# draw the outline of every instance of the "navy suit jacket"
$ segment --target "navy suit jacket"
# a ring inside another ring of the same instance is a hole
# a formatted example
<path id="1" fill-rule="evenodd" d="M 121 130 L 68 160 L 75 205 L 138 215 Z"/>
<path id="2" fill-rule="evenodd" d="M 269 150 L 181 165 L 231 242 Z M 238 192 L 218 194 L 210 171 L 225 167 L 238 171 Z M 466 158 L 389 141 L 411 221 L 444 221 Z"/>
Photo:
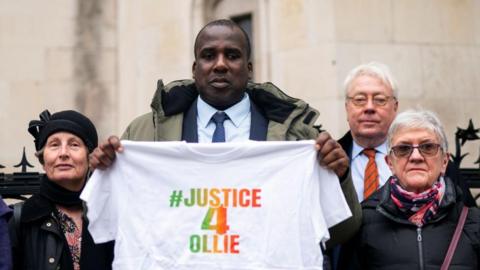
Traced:
<path id="1" fill-rule="evenodd" d="M 183 121 L 182 132 L 182 140 L 189 142 L 194 143 L 198 142 L 197 112 L 197 101 L 195 100 L 187 111 L 185 112 Z M 251 121 L 250 136 L 250 140 L 265 141 L 267 137 L 268 125 L 268 121 L 262 114 L 256 105 L 251 101 Z"/>

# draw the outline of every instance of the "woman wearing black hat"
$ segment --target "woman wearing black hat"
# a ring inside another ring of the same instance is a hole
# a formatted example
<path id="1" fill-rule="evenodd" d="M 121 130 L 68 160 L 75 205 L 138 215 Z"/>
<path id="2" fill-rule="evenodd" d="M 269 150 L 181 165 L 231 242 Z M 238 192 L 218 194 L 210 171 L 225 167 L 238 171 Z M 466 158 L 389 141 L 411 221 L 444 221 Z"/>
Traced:
<path id="1" fill-rule="evenodd" d="M 113 243 L 95 245 L 87 229 L 88 223 L 84 214 L 85 209 L 79 196 L 84 186 L 89 171 L 88 164 L 88 155 L 97 145 L 98 141 L 96 129 L 92 122 L 85 116 L 75 111 L 62 111 L 52 115 L 46 110 L 40 115 L 40 120 L 31 121 L 28 129 L 35 139 L 36 154 L 46 173 L 41 182 L 39 194 L 35 194 L 24 203 L 21 212 L 19 225 L 12 221 L 12 245 L 14 269 L 69 269 L 73 270 L 84 269 L 111 269 L 111 263 L 113 259 Z"/>

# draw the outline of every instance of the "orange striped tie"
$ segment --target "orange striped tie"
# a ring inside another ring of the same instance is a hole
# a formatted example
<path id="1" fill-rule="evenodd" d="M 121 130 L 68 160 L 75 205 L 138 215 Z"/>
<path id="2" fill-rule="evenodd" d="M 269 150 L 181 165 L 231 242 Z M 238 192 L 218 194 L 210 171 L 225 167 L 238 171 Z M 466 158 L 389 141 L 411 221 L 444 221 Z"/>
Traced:
<path id="1" fill-rule="evenodd" d="M 365 171 L 364 178 L 364 200 L 366 199 L 372 194 L 376 191 L 379 185 L 379 178 L 377 166 L 375 162 L 375 158 L 376 150 L 374 149 L 364 149 L 363 154 L 367 156 L 369 160 L 368 161 Z"/>

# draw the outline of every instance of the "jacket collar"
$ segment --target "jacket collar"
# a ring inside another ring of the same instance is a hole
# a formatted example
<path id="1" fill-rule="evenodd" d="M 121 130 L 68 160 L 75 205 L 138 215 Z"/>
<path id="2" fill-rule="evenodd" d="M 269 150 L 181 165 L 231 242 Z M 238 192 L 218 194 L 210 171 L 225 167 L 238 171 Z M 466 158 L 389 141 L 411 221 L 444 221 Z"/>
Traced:
<path id="1" fill-rule="evenodd" d="M 299 115 L 308 109 L 311 109 L 314 113 L 308 115 L 304 120 L 305 124 L 309 124 L 314 122 L 318 116 L 318 113 L 309 107 L 306 103 L 301 100 L 290 97 L 283 92 L 274 85 L 270 83 L 264 83 L 260 84 L 254 83 L 248 83 L 246 91 L 253 103 L 257 105 L 263 115 L 268 119 L 283 124 Z M 151 107 L 155 115 L 162 117 L 165 116 L 170 116 L 186 112 L 199 95 L 193 80 L 182 80 L 174 81 L 165 86 L 160 79 L 157 84 L 157 88 L 151 103 Z"/>
<path id="2" fill-rule="evenodd" d="M 393 202 L 390 195 L 391 191 L 388 181 L 385 185 L 366 200 L 362 204 L 362 208 L 375 208 L 379 212 L 388 218 L 397 222 L 402 223 L 406 223 L 411 224 L 407 219 L 403 218 L 403 215 Z M 439 206 L 438 212 L 435 216 L 429 223 L 433 223 L 438 221 L 445 217 L 450 209 L 456 202 L 461 201 L 461 196 L 457 191 L 455 185 L 449 177 L 445 176 L 444 178 L 445 182 L 445 193 Z"/>
<path id="3" fill-rule="evenodd" d="M 51 215 L 54 210 L 54 205 L 50 201 L 43 197 L 38 194 L 36 194 L 27 200 L 26 200 L 22 208 L 21 219 L 21 223 L 26 223 L 31 222 L 42 219 Z"/>
<path id="4" fill-rule="evenodd" d="M 349 157 L 351 159 L 352 154 L 353 142 L 353 138 L 351 134 L 351 131 L 348 131 L 343 137 L 338 140 L 338 142 Z"/>

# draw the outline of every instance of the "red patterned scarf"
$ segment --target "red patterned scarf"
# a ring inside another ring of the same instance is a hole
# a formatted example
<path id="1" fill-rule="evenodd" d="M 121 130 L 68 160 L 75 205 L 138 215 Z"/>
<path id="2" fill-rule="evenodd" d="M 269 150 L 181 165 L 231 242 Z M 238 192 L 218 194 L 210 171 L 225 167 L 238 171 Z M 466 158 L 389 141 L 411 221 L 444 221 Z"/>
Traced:
<path id="1" fill-rule="evenodd" d="M 443 177 L 440 177 L 438 181 L 429 189 L 421 193 L 410 192 L 403 189 L 398 182 L 398 178 L 396 176 L 392 176 L 388 181 L 391 189 L 391 197 L 395 205 L 407 216 L 409 221 L 420 227 L 427 223 L 437 212 L 441 200 L 445 192 L 445 183 Z"/>

